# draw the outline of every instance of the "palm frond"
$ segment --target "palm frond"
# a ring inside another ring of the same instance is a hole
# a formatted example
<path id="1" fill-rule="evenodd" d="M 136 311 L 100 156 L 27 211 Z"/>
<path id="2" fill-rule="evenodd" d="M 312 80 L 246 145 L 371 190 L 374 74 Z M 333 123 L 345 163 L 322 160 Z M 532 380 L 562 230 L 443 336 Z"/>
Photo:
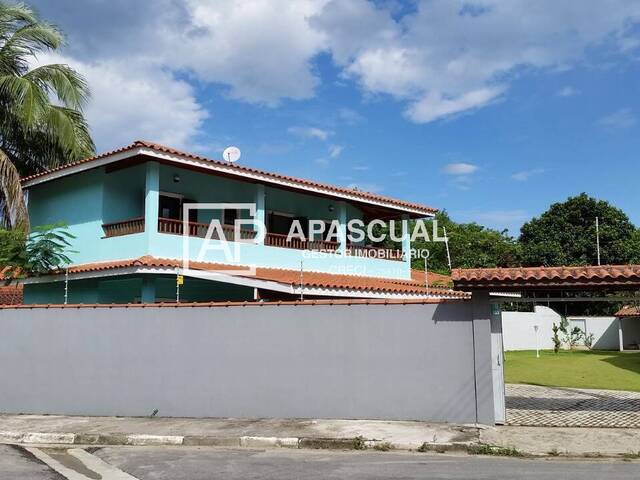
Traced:
<path id="1" fill-rule="evenodd" d="M 0 149 L 0 205 L 2 208 L 0 212 L 2 223 L 6 226 L 25 231 L 29 231 L 29 218 L 20 181 L 19 173 L 7 155 Z"/>
<path id="2" fill-rule="evenodd" d="M 40 86 L 41 89 L 58 98 L 66 107 L 81 111 L 85 104 L 89 95 L 89 91 L 87 83 L 83 77 L 67 65 L 59 64 L 51 64 L 38 67 L 26 73 L 23 77 Z"/>

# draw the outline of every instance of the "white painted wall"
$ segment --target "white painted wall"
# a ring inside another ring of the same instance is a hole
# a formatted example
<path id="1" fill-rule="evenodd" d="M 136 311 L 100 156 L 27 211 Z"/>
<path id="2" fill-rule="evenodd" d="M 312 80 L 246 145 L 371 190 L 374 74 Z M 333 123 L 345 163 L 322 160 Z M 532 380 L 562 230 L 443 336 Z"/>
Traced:
<path id="1" fill-rule="evenodd" d="M 569 316 L 568 319 L 573 327 L 575 321 L 583 320 L 586 325 L 586 334 L 592 333 L 594 336 L 593 349 L 598 350 L 619 350 L 618 323 L 616 317 L 610 316 L 597 317 L 579 316 Z M 581 327 L 581 325 L 576 325 Z"/>
<path id="2" fill-rule="evenodd" d="M 553 349 L 552 334 L 553 336 L 552 327 L 553 323 L 559 323 L 561 316 L 548 307 L 540 306 L 535 306 L 535 312 L 502 312 L 503 337 L 504 347 L 505 351 L 514 350 L 534 350 L 536 347 L 536 335 L 534 326 L 538 326 L 539 349 Z"/>
<path id="3" fill-rule="evenodd" d="M 534 350 L 536 346 L 536 336 L 534 326 L 538 326 L 539 349 L 553 349 L 552 338 L 553 334 L 552 327 L 554 323 L 560 324 L 561 316 L 553 310 L 544 306 L 535 306 L 535 312 L 502 312 L 504 350 Z M 593 333 L 594 337 L 593 349 L 608 350 L 618 350 L 619 346 L 618 337 L 618 325 L 615 317 L 603 317 L 572 316 L 567 317 L 572 327 L 575 325 L 586 329 L 586 334 Z"/>

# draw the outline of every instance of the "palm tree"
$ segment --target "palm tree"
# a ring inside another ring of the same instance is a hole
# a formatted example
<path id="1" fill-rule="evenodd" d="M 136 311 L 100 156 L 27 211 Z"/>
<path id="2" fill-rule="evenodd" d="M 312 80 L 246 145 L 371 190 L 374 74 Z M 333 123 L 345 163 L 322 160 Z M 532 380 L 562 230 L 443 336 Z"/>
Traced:
<path id="1" fill-rule="evenodd" d="M 20 181 L 21 176 L 43 171 L 91 155 L 95 150 L 82 109 L 90 95 L 84 78 L 67 65 L 58 64 L 37 65 L 39 53 L 58 50 L 63 44 L 63 35 L 57 28 L 40 20 L 30 8 L 23 4 L 8 4 L 0 1 L 0 226 L 29 231 L 29 220 Z"/>

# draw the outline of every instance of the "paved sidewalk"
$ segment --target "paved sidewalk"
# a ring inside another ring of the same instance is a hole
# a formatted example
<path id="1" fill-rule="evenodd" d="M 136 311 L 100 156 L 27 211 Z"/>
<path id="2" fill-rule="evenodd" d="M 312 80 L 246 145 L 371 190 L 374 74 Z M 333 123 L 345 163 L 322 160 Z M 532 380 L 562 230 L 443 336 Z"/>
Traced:
<path id="1" fill-rule="evenodd" d="M 640 428 L 640 393 L 634 392 L 603 390 L 592 390 L 561 387 L 548 387 L 508 384 L 506 390 L 507 424 L 523 426 L 568 427 L 636 428 Z"/>
<path id="2" fill-rule="evenodd" d="M 367 446 L 389 441 L 397 449 L 416 449 L 426 442 L 435 446 L 442 445 L 452 446 L 476 443 L 478 438 L 478 428 L 457 425 L 404 421 L 260 419 L 197 419 L 175 418 L 107 417 L 56 416 L 51 415 L 0 415 L 0 442 L 13 443 L 109 444 L 114 445 L 191 445 L 268 447 L 353 448 L 354 437 L 361 437 Z"/>
<path id="3" fill-rule="evenodd" d="M 480 442 L 510 448 L 515 448 L 519 451 L 534 455 L 548 455 L 587 456 L 624 456 L 640 454 L 640 429 L 602 428 L 590 428 L 576 427 L 572 428 L 554 427 L 528 427 L 504 426 L 480 430 Z"/>

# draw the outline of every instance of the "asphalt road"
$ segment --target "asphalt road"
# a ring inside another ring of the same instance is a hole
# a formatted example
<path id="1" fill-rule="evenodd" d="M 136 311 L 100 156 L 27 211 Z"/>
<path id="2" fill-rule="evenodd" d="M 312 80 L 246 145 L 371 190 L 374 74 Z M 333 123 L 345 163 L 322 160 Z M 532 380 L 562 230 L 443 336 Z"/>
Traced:
<path id="1" fill-rule="evenodd" d="M 551 478 L 588 480 L 605 478 L 609 480 L 638 478 L 639 462 L 592 460 L 540 460 L 488 457 L 458 456 L 431 454 L 380 452 L 338 452 L 314 450 L 263 450 L 184 447 L 108 447 L 89 453 L 75 449 L 71 461 L 64 458 L 69 452 L 36 449 L 35 453 L 39 456 L 44 452 L 61 463 L 51 463 L 59 469 L 61 465 L 71 468 L 71 472 L 61 476 L 29 454 L 8 446 L 0 446 L 0 479 L 50 480 L 121 479 L 157 480 L 270 479 L 286 480 L 293 479 L 466 479 L 543 479 Z"/>

